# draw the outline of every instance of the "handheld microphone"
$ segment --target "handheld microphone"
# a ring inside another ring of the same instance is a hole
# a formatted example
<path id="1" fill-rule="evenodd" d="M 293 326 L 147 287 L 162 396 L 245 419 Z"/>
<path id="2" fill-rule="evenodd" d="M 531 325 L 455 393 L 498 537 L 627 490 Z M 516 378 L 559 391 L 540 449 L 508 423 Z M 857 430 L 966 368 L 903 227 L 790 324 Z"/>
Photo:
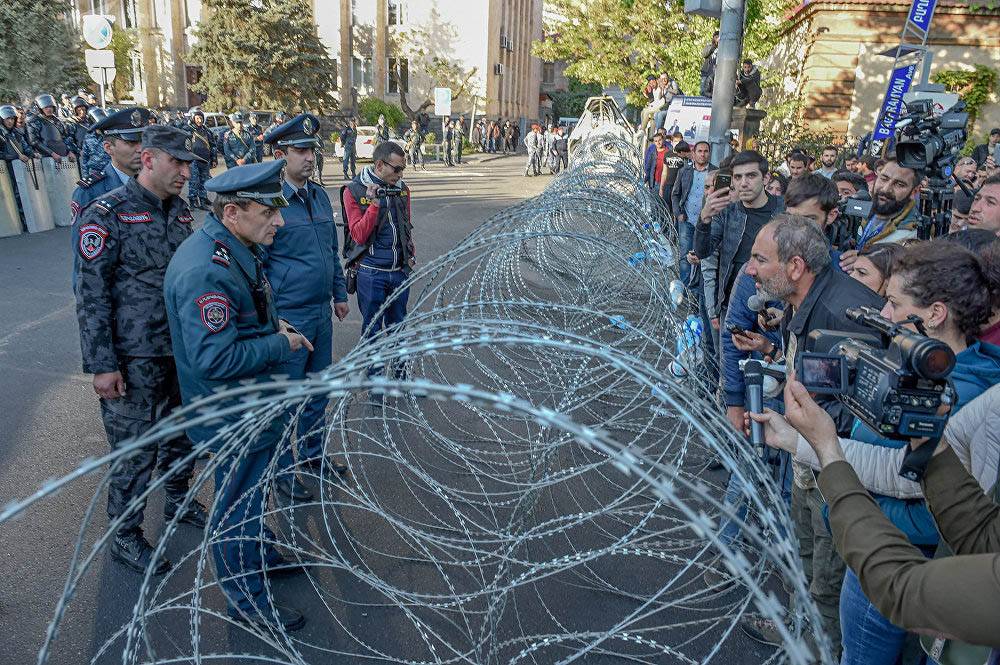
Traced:
<path id="1" fill-rule="evenodd" d="M 750 413 L 760 414 L 763 410 L 763 395 L 764 369 L 760 361 L 750 361 L 746 362 L 743 369 L 748 401 L 748 409 Z M 764 440 L 763 425 L 751 419 L 751 443 L 756 446 L 764 446 Z"/>
<path id="2" fill-rule="evenodd" d="M 775 299 L 770 294 L 763 290 L 758 290 L 747 299 L 747 307 L 752 311 L 759 313 L 765 310 L 768 302 Z"/>

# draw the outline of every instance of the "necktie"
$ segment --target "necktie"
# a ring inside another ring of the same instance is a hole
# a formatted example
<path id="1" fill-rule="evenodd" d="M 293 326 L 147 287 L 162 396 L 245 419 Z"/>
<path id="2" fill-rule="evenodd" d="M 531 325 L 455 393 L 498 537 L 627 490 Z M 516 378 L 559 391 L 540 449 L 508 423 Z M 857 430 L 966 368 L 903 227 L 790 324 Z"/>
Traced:
<path id="1" fill-rule="evenodd" d="M 301 198 L 305 205 L 311 221 L 312 216 L 311 203 L 308 194 L 307 188 L 303 187 L 298 190 L 297 194 Z"/>

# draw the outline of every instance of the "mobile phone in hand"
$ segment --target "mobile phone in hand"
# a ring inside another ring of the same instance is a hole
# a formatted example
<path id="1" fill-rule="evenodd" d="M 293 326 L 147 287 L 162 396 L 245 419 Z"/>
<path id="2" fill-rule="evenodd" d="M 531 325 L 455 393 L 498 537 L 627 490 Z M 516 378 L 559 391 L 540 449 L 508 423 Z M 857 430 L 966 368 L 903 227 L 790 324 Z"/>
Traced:
<path id="1" fill-rule="evenodd" d="M 731 187 L 732 179 L 731 175 L 727 174 L 718 174 L 715 179 L 715 190 L 727 189 Z"/>
<path id="2" fill-rule="evenodd" d="M 745 337 L 749 337 L 749 332 L 739 327 L 732 323 L 727 323 L 726 326 L 731 335 L 739 335 Z"/>

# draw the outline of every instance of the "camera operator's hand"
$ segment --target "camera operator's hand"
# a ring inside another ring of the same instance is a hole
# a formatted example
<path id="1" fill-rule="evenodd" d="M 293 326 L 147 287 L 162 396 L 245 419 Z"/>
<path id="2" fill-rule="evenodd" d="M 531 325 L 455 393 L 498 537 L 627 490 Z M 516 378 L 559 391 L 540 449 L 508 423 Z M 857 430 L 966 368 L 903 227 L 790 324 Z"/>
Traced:
<path id="1" fill-rule="evenodd" d="M 785 418 L 809 443 L 815 452 L 822 468 L 835 461 L 844 460 L 844 455 L 840 445 L 835 423 L 829 414 L 814 401 L 803 384 L 797 381 L 793 374 L 788 377 L 784 391 Z"/>
<path id="2" fill-rule="evenodd" d="M 794 456 L 797 449 L 799 435 L 796 429 L 790 425 L 782 415 L 766 407 L 763 413 L 753 413 L 747 412 L 744 426 L 746 435 L 750 436 L 750 420 L 755 421 L 764 425 L 765 443 L 770 447 L 788 452 Z"/>
<path id="3" fill-rule="evenodd" d="M 687 261 L 691 265 L 697 265 L 701 262 L 699 258 L 693 251 L 689 251 L 685 257 Z"/>
<path id="4" fill-rule="evenodd" d="M 840 261 L 840 266 L 843 272 L 848 272 L 856 261 L 859 254 L 857 250 L 846 250 L 841 254 Z"/>
<path id="5" fill-rule="evenodd" d="M 730 188 L 723 188 L 715 191 L 708 196 L 702 209 L 699 222 L 703 224 L 708 224 L 714 216 L 723 211 L 730 203 Z"/>
<path id="6" fill-rule="evenodd" d="M 745 352 L 755 352 L 764 353 L 772 350 L 774 346 L 772 342 L 762 335 L 751 331 L 733 332 L 731 338 L 734 345 L 738 350 Z"/>

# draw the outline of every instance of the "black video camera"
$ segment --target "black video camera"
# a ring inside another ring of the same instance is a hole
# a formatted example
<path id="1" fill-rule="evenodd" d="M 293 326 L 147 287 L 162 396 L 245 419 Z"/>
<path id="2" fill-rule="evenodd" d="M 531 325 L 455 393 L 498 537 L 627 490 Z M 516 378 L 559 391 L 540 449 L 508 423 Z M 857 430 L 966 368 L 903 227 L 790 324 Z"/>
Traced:
<path id="1" fill-rule="evenodd" d="M 906 104 L 908 122 L 900 130 L 896 145 L 896 154 L 899 165 L 906 168 L 942 173 L 946 177 L 950 176 L 951 170 L 967 137 L 967 127 L 969 114 L 965 112 L 965 102 L 959 102 L 939 117 L 934 114 L 932 101 L 927 99 L 912 100 Z"/>
<path id="2" fill-rule="evenodd" d="M 847 309 L 849 319 L 876 330 L 878 336 L 816 329 L 809 334 L 808 351 L 799 354 L 796 360 L 796 377 L 812 393 L 834 395 L 858 418 L 882 437 L 901 440 L 920 437 L 939 438 L 948 416 L 938 415 L 939 407 L 953 401 L 953 389 L 947 377 L 955 366 L 955 354 L 947 344 L 902 327 L 911 321 L 919 326 L 919 319 L 896 324 L 883 317 L 873 307 Z"/>
<path id="3" fill-rule="evenodd" d="M 858 228 L 867 223 L 870 218 L 873 204 L 868 189 L 859 189 L 853 197 L 845 199 L 838 205 L 838 215 L 836 221 L 827 227 L 827 233 L 828 239 L 833 247 L 843 249 L 853 248 L 853 243 L 857 237 Z"/>

